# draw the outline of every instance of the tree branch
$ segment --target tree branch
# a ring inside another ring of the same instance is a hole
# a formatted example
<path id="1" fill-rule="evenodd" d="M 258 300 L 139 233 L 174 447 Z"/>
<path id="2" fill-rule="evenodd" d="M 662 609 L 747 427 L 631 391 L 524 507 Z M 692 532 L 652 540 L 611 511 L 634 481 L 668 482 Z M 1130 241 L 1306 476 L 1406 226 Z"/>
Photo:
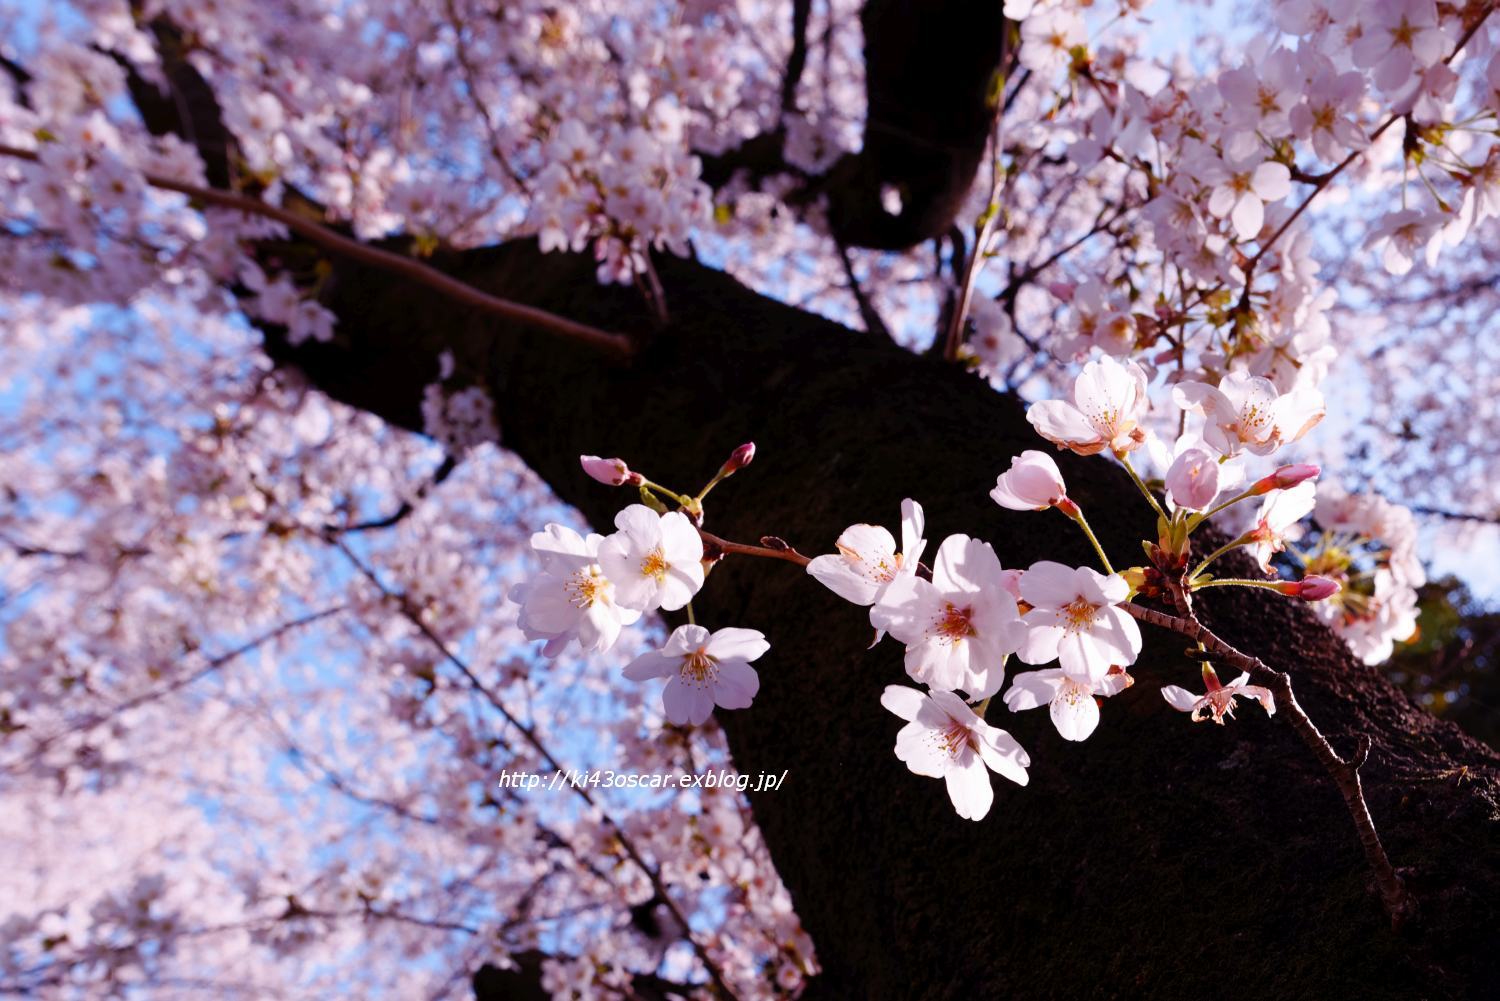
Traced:
<path id="1" fill-rule="evenodd" d="M 261 200 L 226 191 L 194 185 L 150 173 L 142 173 L 150 186 L 183 194 L 197 202 L 257 215 L 280 223 L 315 246 L 357 262 L 415 282 L 482 313 L 498 316 L 528 327 L 580 342 L 623 361 L 635 352 L 634 340 L 623 335 L 607 332 L 546 311 L 495 296 L 460 281 L 417 260 L 346 237 L 323 224 Z M 0 155 L 37 162 L 35 152 L 0 144 Z"/>
<path id="2" fill-rule="evenodd" d="M 1398 929 L 1416 914 L 1416 902 L 1393 867 L 1384 849 L 1364 797 L 1359 770 L 1368 758 L 1371 739 L 1361 733 L 1353 755 L 1346 759 L 1339 755 L 1295 699 L 1289 674 L 1269 668 L 1263 661 L 1245 654 L 1226 643 L 1198 620 L 1186 602 L 1182 606 L 1186 617 L 1175 617 L 1131 603 L 1120 606 L 1136 619 L 1180 633 L 1200 643 L 1211 653 L 1244 672 L 1274 692 L 1298 734 L 1318 758 L 1342 794 L 1394 929 Z"/>

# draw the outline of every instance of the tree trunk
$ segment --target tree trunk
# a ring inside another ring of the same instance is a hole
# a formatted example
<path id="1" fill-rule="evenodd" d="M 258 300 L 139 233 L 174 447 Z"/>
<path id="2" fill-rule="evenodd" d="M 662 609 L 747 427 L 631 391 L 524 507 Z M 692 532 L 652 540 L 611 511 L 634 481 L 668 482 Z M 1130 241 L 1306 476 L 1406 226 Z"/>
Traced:
<path id="1" fill-rule="evenodd" d="M 772 643 L 753 708 L 719 714 L 740 771 L 789 773 L 783 789 L 751 796 L 755 815 L 825 970 L 809 997 L 1168 997 L 1383 998 L 1497 996 L 1500 877 L 1495 850 L 1500 757 L 1414 705 L 1375 669 L 1363 666 L 1300 604 L 1263 593 L 1214 591 L 1199 602 L 1205 621 L 1229 641 L 1293 675 L 1300 702 L 1343 753 L 1364 733 L 1375 745 L 1363 774 L 1373 816 L 1422 911 L 1399 935 L 1384 916 L 1338 791 L 1283 720 L 1250 707 L 1227 727 L 1195 726 L 1160 699 L 1161 683 L 1198 684 L 1182 637 L 1148 628 L 1134 688 L 1106 702 L 1099 730 L 1083 745 L 1060 740 L 1042 710 L 1015 716 L 996 703 L 989 719 L 1016 734 L 1035 762 L 1026 789 L 997 780 L 994 810 L 979 824 L 955 817 L 941 782 L 909 774 L 891 750 L 901 722 L 878 704 L 883 686 L 904 680 L 900 645 L 888 639 L 873 650 L 865 611 L 841 601 L 791 564 L 733 557 L 714 571 L 696 604 L 700 623 L 761 628 Z M 1006 567 L 1046 558 L 1088 564 L 1092 552 L 1060 514 L 1001 511 L 986 495 L 1012 454 L 1043 445 L 1024 421 L 1021 405 L 964 372 L 754 294 L 726 276 L 690 261 L 658 261 L 673 319 L 629 365 L 611 364 L 585 348 L 469 313 L 417 288 L 337 260 L 323 299 L 340 316 L 336 342 L 292 349 L 270 337 L 270 350 L 332 395 L 415 429 L 422 388 L 437 377 L 439 351 L 452 350 L 462 378 L 482 379 L 496 399 L 503 441 L 602 531 L 630 497 L 584 477 L 578 454 L 620 455 L 658 481 L 694 489 L 740 441 L 757 442 L 756 464 L 714 492 L 706 527 L 737 542 L 775 533 L 808 554 L 826 552 L 849 523 L 896 524 L 900 499 L 914 496 L 928 510 L 929 555 L 947 534 L 963 532 L 991 541 Z M 614 330 L 645 332 L 648 320 L 633 289 L 597 287 L 589 260 L 513 244 L 435 261 L 475 286 Z M 1107 459 L 1058 456 L 1071 489 L 1117 564 L 1135 563 L 1154 522 Z"/>

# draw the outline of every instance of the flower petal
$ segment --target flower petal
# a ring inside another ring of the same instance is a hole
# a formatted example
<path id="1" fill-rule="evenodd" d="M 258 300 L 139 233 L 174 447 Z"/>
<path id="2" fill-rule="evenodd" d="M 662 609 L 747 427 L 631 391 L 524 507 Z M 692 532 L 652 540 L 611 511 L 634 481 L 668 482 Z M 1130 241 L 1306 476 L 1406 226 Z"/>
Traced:
<path id="1" fill-rule="evenodd" d="M 970 760 L 965 766 L 950 768 L 945 777 L 947 790 L 956 811 L 961 818 L 978 821 L 987 815 L 993 803 L 994 796 L 988 769 L 978 755 L 967 752 Z"/>

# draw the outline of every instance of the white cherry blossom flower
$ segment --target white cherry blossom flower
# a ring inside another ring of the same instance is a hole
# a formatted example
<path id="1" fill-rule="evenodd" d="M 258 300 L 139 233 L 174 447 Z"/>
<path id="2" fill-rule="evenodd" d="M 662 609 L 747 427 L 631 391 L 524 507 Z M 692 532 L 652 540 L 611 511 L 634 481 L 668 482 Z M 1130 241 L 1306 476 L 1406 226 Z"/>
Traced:
<path id="1" fill-rule="evenodd" d="M 727 709 L 749 708 L 759 687 L 758 673 L 749 664 L 767 652 L 769 644 L 758 630 L 730 627 L 711 632 L 702 626 L 687 624 L 676 628 L 661 649 L 643 654 L 624 668 L 625 677 L 636 682 L 664 676 L 670 679 L 663 692 L 663 705 L 666 718 L 676 725 L 700 725 L 706 721 L 715 705 Z"/>
<path id="2" fill-rule="evenodd" d="M 548 523 L 544 531 L 532 536 L 531 545 L 543 564 L 538 575 L 511 588 L 509 599 L 522 605 L 518 622 L 528 640 L 547 640 L 542 653 L 555 658 L 575 639 L 584 653 L 602 653 L 613 647 L 622 627 L 638 621 L 641 611 L 623 607 L 616 600 L 615 585 L 596 562 L 603 537 L 593 533 L 585 538 L 566 526 Z"/>
<path id="3" fill-rule="evenodd" d="M 1291 488 L 1270 493 L 1260 506 L 1248 536 L 1253 540 L 1246 549 L 1263 570 L 1269 571 L 1271 556 L 1284 550 L 1289 530 L 1313 510 L 1316 500 L 1316 484 L 1310 481 L 1305 481 Z"/>
<path id="4" fill-rule="evenodd" d="M 1071 49 L 1087 44 L 1087 32 L 1085 24 L 1075 11 L 1063 8 L 1054 8 L 1032 13 L 1022 23 L 1021 30 L 1022 44 L 1019 58 L 1022 65 L 1040 74 L 1050 75 L 1068 66 L 1072 59 Z"/>
<path id="5" fill-rule="evenodd" d="M 1073 679 L 1101 684 L 1114 666 L 1123 667 L 1133 664 L 1142 647 L 1142 637 L 1134 619 L 1117 606 L 1128 598 L 1129 586 L 1119 574 L 1106 576 L 1086 567 L 1072 568 L 1056 562 L 1042 561 L 1029 567 L 1019 582 L 1023 598 L 1033 609 L 1025 615 L 1026 636 L 1016 655 L 1027 664 L 1040 665 L 1057 659 L 1063 672 Z"/>
<path id="6" fill-rule="evenodd" d="M 1324 417 L 1323 396 L 1316 390 L 1304 387 L 1282 395 L 1270 380 L 1237 369 L 1224 376 L 1216 387 L 1203 382 L 1184 382 L 1173 388 L 1173 403 L 1186 410 L 1204 413 L 1206 421 L 1202 436 L 1205 442 L 1223 455 L 1231 458 L 1246 450 L 1258 455 L 1268 455 L 1283 445 L 1298 440 Z"/>
<path id="7" fill-rule="evenodd" d="M 915 573 L 925 546 L 923 509 L 915 500 L 907 499 L 902 502 L 902 548 L 898 554 L 892 534 L 880 525 L 855 524 L 842 533 L 836 543 L 838 553 L 818 556 L 807 565 L 807 572 L 845 600 L 864 606 L 873 605 L 892 582 Z"/>
<path id="8" fill-rule="evenodd" d="M 659 515 L 644 505 L 636 504 L 623 509 L 616 517 L 617 532 L 604 540 L 599 547 L 599 563 L 616 587 L 616 600 L 625 607 L 646 611 L 658 608 L 669 611 L 682 608 L 702 586 L 704 580 L 702 540 L 692 522 L 680 511 Z"/>
<path id="9" fill-rule="evenodd" d="M 1265 688 L 1248 684 L 1249 674 L 1244 672 L 1228 685 L 1221 684 L 1213 668 L 1205 663 L 1202 676 L 1206 687 L 1206 694 L 1199 696 L 1177 686 L 1163 686 L 1161 692 L 1164 698 L 1174 709 L 1191 713 L 1193 722 L 1211 721 L 1223 726 L 1225 716 L 1233 718 L 1233 700 L 1237 697 L 1257 699 L 1269 716 L 1275 714 L 1274 695 Z"/>
<path id="10" fill-rule="evenodd" d="M 976 699 L 994 694 L 1003 684 L 1005 657 L 1016 650 L 1026 631 L 996 555 L 988 544 L 960 534 L 947 538 L 938 550 L 931 582 L 913 575 L 899 578 L 886 589 L 871 611 L 872 624 L 907 645 L 905 666 L 909 676 L 938 690 L 963 690 Z"/>
<path id="11" fill-rule="evenodd" d="M 1067 740 L 1082 741 L 1091 734 L 1099 722 L 1100 712 L 1096 699 L 1115 695 L 1129 687 L 1134 681 L 1122 668 L 1112 668 L 1101 681 L 1071 677 L 1059 668 L 1017 674 L 1004 697 L 1005 704 L 1013 713 L 1048 705 L 1052 722 L 1060 735 Z"/>
<path id="12" fill-rule="evenodd" d="M 909 686 L 893 685 L 886 687 L 881 699 L 882 705 L 908 723 L 897 735 L 895 754 L 914 774 L 943 779 L 959 817 L 978 821 L 988 814 L 993 802 L 993 791 L 988 774 L 990 770 L 1023 787 L 1028 781 L 1029 756 L 1008 732 L 993 726 L 978 717 L 963 700 L 951 692 L 938 690 L 925 694 Z"/>
<path id="13" fill-rule="evenodd" d="M 1052 400 L 1035 403 L 1028 409 L 1027 418 L 1040 435 L 1058 446 L 1082 455 L 1096 454 L 1108 448 L 1119 454 L 1133 450 L 1146 438 L 1139 421 L 1148 407 L 1146 374 L 1134 361 L 1123 363 L 1106 357 L 1087 363 L 1075 382 L 1072 402 Z"/>

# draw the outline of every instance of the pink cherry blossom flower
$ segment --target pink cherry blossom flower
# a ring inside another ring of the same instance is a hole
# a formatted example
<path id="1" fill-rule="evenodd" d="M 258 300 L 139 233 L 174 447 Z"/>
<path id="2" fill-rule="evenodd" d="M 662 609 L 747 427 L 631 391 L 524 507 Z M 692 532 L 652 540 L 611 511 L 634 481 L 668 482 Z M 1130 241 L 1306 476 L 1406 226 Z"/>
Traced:
<path id="1" fill-rule="evenodd" d="M 1168 499 L 1174 507 L 1197 511 L 1205 511 L 1211 506 L 1219 493 L 1220 465 L 1218 459 L 1205 449 L 1194 447 L 1180 452 L 1167 472 L 1165 478 L 1165 486 Z"/>
<path id="2" fill-rule="evenodd" d="M 1289 129 L 1289 113 L 1302 95 L 1304 80 L 1297 67 L 1297 54 L 1285 48 L 1278 47 L 1258 63 L 1223 72 L 1218 79 L 1218 89 L 1226 101 L 1226 118 L 1236 129 L 1258 131 L 1267 136 L 1281 136 Z"/>
<path id="3" fill-rule="evenodd" d="M 1250 240 L 1257 236 L 1263 224 L 1265 204 L 1281 200 L 1290 193 L 1290 170 L 1283 163 L 1263 159 L 1260 153 L 1252 152 L 1241 159 L 1223 160 L 1213 155 L 1200 164 L 1200 179 L 1214 186 L 1208 202 L 1208 212 L 1218 218 L 1229 217 L 1239 240 Z"/>
<path id="4" fill-rule="evenodd" d="M 1314 389 L 1298 389 L 1282 395 L 1270 380 L 1237 369 L 1224 376 L 1217 387 L 1201 382 L 1184 382 L 1173 388 L 1173 403 L 1186 410 L 1202 412 L 1206 419 L 1203 435 L 1204 441 L 1223 455 L 1231 458 L 1246 450 L 1258 455 L 1268 455 L 1283 445 L 1297 441 L 1324 417 L 1323 395 Z"/>
<path id="5" fill-rule="evenodd" d="M 897 553 L 895 539 L 884 527 L 866 524 L 853 525 L 842 533 L 836 543 L 839 553 L 818 556 L 807 565 L 807 572 L 841 597 L 858 605 L 871 606 L 894 580 L 915 573 L 926 543 L 924 536 L 924 515 L 920 504 L 909 498 L 902 502 L 902 550 Z"/>
<path id="6" fill-rule="evenodd" d="M 990 492 L 991 498 L 1000 506 L 1013 510 L 1045 510 L 1066 500 L 1066 487 L 1055 461 L 1045 453 L 1035 450 L 1026 450 L 1013 460 L 1009 469 L 998 477 L 995 488 Z"/>
<path id="7" fill-rule="evenodd" d="M 1275 714 L 1273 694 L 1265 688 L 1248 684 L 1249 674 L 1244 672 L 1228 685 L 1221 684 L 1213 667 L 1205 663 L 1202 674 L 1207 691 L 1200 697 L 1177 686 L 1163 686 L 1161 692 L 1164 698 L 1174 709 L 1191 713 L 1193 722 L 1211 721 L 1223 726 L 1225 716 L 1233 717 L 1233 701 L 1235 697 L 1255 698 L 1270 716 Z"/>
<path id="8" fill-rule="evenodd" d="M 1374 70 L 1374 82 L 1381 90 L 1389 92 L 1405 87 L 1412 75 L 1442 59 L 1448 41 L 1439 22 L 1436 6 L 1431 0 L 1391 0 L 1385 3 L 1363 4 L 1359 14 L 1360 36 L 1353 41 L 1351 52 L 1355 67 Z"/>
<path id="9" fill-rule="evenodd" d="M 1016 653 L 1027 664 L 1040 665 L 1057 659 L 1063 672 L 1074 679 L 1101 684 L 1113 666 L 1126 667 L 1134 662 L 1142 647 L 1141 633 L 1134 619 L 1117 606 L 1128 598 L 1129 586 L 1120 575 L 1106 576 L 1086 567 L 1072 568 L 1056 562 L 1044 561 L 1032 565 L 1020 579 L 1023 598 L 1033 609 L 1025 616 L 1026 636 Z"/>
<path id="10" fill-rule="evenodd" d="M 599 562 L 616 587 L 616 600 L 625 607 L 646 611 L 659 608 L 670 611 L 682 608 L 702 586 L 704 580 L 702 540 L 691 521 L 679 511 L 659 515 L 644 505 L 636 504 L 623 509 L 616 517 L 617 532 L 604 540 L 599 547 Z"/>
<path id="11" fill-rule="evenodd" d="M 641 611 L 623 607 L 616 600 L 615 585 L 596 562 L 603 537 L 592 533 L 585 539 L 568 527 L 551 523 L 531 538 L 531 546 L 542 562 L 540 574 L 511 588 L 509 599 L 522 605 L 518 623 L 528 640 L 547 640 L 542 653 L 553 658 L 563 651 L 575 639 L 584 653 L 603 653 L 613 646 L 623 626 L 637 622 Z"/>
<path id="12" fill-rule="evenodd" d="M 1146 374 L 1134 361 L 1123 363 L 1106 357 L 1087 363 L 1075 382 L 1072 402 L 1052 400 L 1035 403 L 1028 409 L 1027 418 L 1040 435 L 1058 446 L 1082 455 L 1096 454 L 1108 448 L 1120 455 L 1138 447 L 1146 436 L 1138 423 L 1148 406 Z"/>
<path id="13" fill-rule="evenodd" d="M 887 588 L 871 610 L 871 623 L 906 645 L 905 667 L 911 677 L 936 689 L 966 691 L 973 699 L 991 696 L 1003 683 L 1005 657 L 1016 650 L 1026 632 L 1012 594 L 1006 589 L 1000 562 L 989 544 L 961 535 L 947 537 L 939 549 L 930 582 L 914 575 L 901 577 Z"/>
<path id="14" fill-rule="evenodd" d="M 1441 245 L 1440 220 L 1419 209 L 1403 209 L 1388 214 L 1371 230 L 1366 240 L 1366 247 L 1381 247 L 1382 262 L 1387 272 L 1397 276 L 1404 275 L 1410 270 L 1419 251 L 1434 244 Z"/>
<path id="15" fill-rule="evenodd" d="M 978 717 L 963 700 L 951 692 L 938 690 L 926 694 L 905 685 L 889 685 L 884 691 L 880 703 L 908 723 L 897 735 L 895 754 L 914 774 L 943 779 L 952 802 L 960 818 L 978 821 L 987 815 L 993 803 L 993 791 L 988 774 L 990 770 L 1023 787 L 1028 781 L 1029 756 L 1008 732 L 993 726 Z"/>
<path id="16" fill-rule="evenodd" d="M 1070 677 L 1059 668 L 1017 674 L 1003 698 L 1012 713 L 1049 705 L 1051 719 L 1059 734 L 1066 740 L 1082 741 L 1091 734 L 1099 722 L 1100 714 L 1097 699 L 1114 695 L 1128 688 L 1134 681 L 1122 668 L 1114 668 L 1100 681 Z"/>
<path id="17" fill-rule="evenodd" d="M 1269 570 L 1271 557 L 1276 553 L 1284 551 L 1289 530 L 1312 510 L 1315 504 L 1316 486 L 1309 480 L 1297 486 L 1271 494 L 1262 502 L 1248 536 L 1253 540 L 1247 549 L 1263 570 Z"/>
<path id="18" fill-rule="evenodd" d="M 1368 145 L 1368 139 L 1354 118 L 1364 91 L 1364 76 L 1356 71 L 1338 73 L 1332 61 L 1309 50 L 1302 58 L 1313 66 L 1311 79 L 1305 89 L 1304 102 L 1293 108 L 1290 115 L 1290 124 L 1296 138 L 1311 141 L 1314 150 L 1320 158 L 1330 163 L 1337 162 L 1349 151 L 1363 149 Z"/>
<path id="19" fill-rule="evenodd" d="M 664 676 L 670 679 L 663 692 L 663 707 L 667 719 L 677 725 L 700 725 L 706 721 L 716 705 L 725 709 L 748 709 L 759 687 L 758 673 L 749 664 L 767 652 L 769 644 L 758 630 L 730 627 L 711 632 L 702 626 L 687 624 L 675 629 L 662 648 L 639 656 L 623 669 L 625 677 L 636 682 Z"/>

